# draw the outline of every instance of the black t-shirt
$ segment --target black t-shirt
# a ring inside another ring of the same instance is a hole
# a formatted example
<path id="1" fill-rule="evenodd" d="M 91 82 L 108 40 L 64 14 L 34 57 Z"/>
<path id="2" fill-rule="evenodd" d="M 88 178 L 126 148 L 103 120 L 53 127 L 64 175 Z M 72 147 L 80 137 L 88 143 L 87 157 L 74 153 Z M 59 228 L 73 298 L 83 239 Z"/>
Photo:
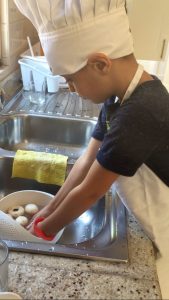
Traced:
<path id="1" fill-rule="evenodd" d="M 92 135 L 95 139 L 102 141 L 102 144 L 97 154 L 97 161 L 105 168 L 120 175 L 129 176 L 133 176 L 137 170 L 143 163 L 147 165 L 163 182 L 169 186 L 169 93 L 159 79 L 155 78 L 154 80 L 145 82 L 137 87 L 132 94 L 129 99 L 125 100 L 121 106 L 115 100 L 115 96 L 105 102 L 100 113 L 95 129 Z"/>

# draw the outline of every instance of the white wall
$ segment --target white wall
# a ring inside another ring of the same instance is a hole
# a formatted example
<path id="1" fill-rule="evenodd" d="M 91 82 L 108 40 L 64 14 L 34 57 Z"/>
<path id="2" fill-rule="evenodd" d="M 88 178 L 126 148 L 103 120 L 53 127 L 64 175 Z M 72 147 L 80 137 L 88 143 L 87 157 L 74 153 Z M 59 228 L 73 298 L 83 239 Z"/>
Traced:
<path id="1" fill-rule="evenodd" d="M 155 75 L 161 80 L 168 90 L 169 92 L 169 42 L 168 42 L 165 53 L 164 58 L 159 61 L 140 60 L 138 60 L 144 67 L 144 69 L 150 73 Z"/>
<path id="2" fill-rule="evenodd" d="M 166 53 L 166 59 L 163 64 L 164 66 L 163 65 L 164 71 L 164 75 L 163 82 L 166 87 L 168 90 L 169 92 L 169 42 L 168 45 Z"/>

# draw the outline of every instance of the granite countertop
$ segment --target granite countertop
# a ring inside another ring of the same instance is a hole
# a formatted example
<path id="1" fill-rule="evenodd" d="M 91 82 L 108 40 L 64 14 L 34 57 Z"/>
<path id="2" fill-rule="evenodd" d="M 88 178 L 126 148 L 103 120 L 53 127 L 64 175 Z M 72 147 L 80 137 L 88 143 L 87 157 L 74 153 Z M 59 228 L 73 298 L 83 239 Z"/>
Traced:
<path id="1" fill-rule="evenodd" d="M 9 263 L 9 291 L 16 292 L 24 299 L 112 299 L 161 299 L 160 289 L 156 272 L 154 253 L 154 249 L 151 242 L 146 236 L 134 218 L 129 215 L 128 222 L 128 242 L 130 259 L 129 263 L 115 263 L 100 261 L 93 261 L 44 255 L 10 252 Z"/>

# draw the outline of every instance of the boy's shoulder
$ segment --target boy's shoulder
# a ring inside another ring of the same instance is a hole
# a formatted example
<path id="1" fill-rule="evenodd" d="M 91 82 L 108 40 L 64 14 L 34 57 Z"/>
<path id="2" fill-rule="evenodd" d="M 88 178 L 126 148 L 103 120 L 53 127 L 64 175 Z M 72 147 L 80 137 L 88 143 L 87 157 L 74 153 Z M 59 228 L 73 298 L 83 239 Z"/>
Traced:
<path id="1" fill-rule="evenodd" d="M 118 102 L 114 96 L 104 102 L 104 111 L 106 115 L 106 119 L 108 119 L 112 122 L 120 123 L 119 124 L 134 120 L 134 122 L 139 122 L 140 118 L 142 120 L 148 118 L 152 118 L 158 122 L 162 122 L 159 120 L 165 120 L 169 127 L 169 120 L 168 116 L 169 110 L 169 94 L 167 90 L 162 83 L 158 78 L 154 77 L 154 80 L 144 82 L 136 88 L 130 97 L 124 101 L 122 105 Z M 139 118 L 139 120 L 136 119 Z"/>
<path id="2" fill-rule="evenodd" d="M 157 77 L 153 75 L 154 80 L 146 81 L 141 84 L 137 87 L 136 88 L 130 97 L 123 102 L 125 104 L 127 104 L 129 102 L 140 103 L 144 103 L 144 101 L 148 99 L 153 101 L 160 98 L 161 99 L 169 100 L 169 93 L 166 88 L 161 81 Z M 107 107 L 115 106 L 116 107 L 120 107 L 120 103 L 117 97 L 113 95 L 113 96 L 108 99 L 104 102 L 104 106 Z M 122 104 L 121 108 L 123 106 Z"/>
<path id="3" fill-rule="evenodd" d="M 152 77 L 155 79 L 148 81 L 146 81 L 139 85 L 134 91 L 128 100 L 132 101 L 133 100 L 137 99 L 139 103 L 144 102 L 144 100 L 150 99 L 149 100 L 149 102 L 157 100 L 157 101 L 162 99 L 167 100 L 168 104 L 169 104 L 168 99 L 169 101 L 169 94 L 167 90 L 160 80 L 155 76 Z M 149 104 L 148 102 L 147 105 Z"/>

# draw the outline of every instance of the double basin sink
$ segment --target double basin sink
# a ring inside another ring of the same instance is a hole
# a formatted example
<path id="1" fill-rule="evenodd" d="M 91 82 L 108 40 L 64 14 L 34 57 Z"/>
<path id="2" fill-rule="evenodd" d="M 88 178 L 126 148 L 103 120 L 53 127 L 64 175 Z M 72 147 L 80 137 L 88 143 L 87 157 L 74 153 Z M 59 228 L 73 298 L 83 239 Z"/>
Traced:
<path id="1" fill-rule="evenodd" d="M 96 122 L 93 118 L 80 118 L 41 114 L 18 113 L 14 113 L 0 115 L 0 174 L 1 178 L 0 185 L 0 199 L 6 195 L 15 191 L 28 189 L 39 190 L 55 194 L 58 192 L 59 187 L 51 184 L 42 184 L 33 180 L 18 178 L 11 178 L 13 161 L 17 149 L 39 151 L 62 154 L 68 156 L 68 172 L 69 172 L 77 158 L 84 152 L 88 144 Z M 126 227 L 126 220 L 125 209 L 123 205 L 112 187 L 101 200 L 100 199 L 88 210 L 66 227 L 62 236 L 56 244 L 36 243 L 21 241 L 15 241 L 5 240 L 9 248 L 13 250 L 33 253 L 37 253 L 91 259 L 98 259 L 122 262 L 128 262 L 128 253 Z"/>

